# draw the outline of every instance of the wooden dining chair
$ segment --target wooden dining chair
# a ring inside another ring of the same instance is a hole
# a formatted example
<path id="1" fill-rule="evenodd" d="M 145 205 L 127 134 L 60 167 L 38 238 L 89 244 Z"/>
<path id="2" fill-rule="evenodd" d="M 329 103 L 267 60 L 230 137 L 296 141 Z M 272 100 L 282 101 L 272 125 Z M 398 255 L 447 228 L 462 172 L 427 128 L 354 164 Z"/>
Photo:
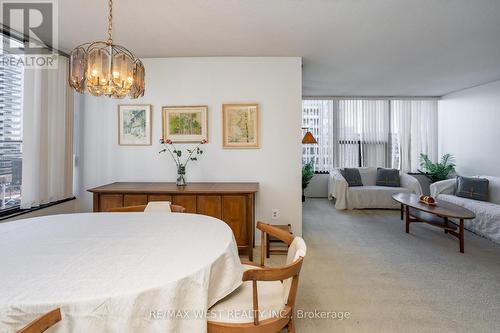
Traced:
<path id="1" fill-rule="evenodd" d="M 16 332 L 19 333 L 41 333 L 45 331 L 54 325 L 62 319 L 61 314 L 60 307 L 51 311 L 36 319 L 21 329 Z"/>
<path id="2" fill-rule="evenodd" d="M 134 206 L 121 207 L 111 208 L 107 211 L 109 212 L 144 212 L 144 211 L 147 206 L 148 205 L 136 205 Z M 186 209 L 182 206 L 170 204 L 171 212 L 180 213 L 185 213 Z"/>
<path id="3" fill-rule="evenodd" d="M 286 327 L 289 332 L 295 332 L 295 323 L 293 315 L 298 287 L 298 278 L 307 249 L 304 240 L 300 237 L 296 237 L 283 230 L 258 221 L 257 227 L 262 233 L 262 240 L 266 233 L 277 238 L 289 245 L 286 264 L 280 267 L 264 267 L 265 251 L 262 245 L 260 265 L 249 263 L 244 266 L 245 270 L 242 279 L 242 285 L 232 293 L 217 303 L 209 309 L 208 333 L 275 333 Z M 238 318 L 235 314 L 242 314 Z"/>

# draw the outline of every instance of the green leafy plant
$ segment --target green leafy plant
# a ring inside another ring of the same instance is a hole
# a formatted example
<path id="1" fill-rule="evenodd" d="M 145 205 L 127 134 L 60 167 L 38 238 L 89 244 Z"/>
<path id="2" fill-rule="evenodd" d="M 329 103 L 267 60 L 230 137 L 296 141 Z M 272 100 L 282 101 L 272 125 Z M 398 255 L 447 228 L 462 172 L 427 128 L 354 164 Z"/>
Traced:
<path id="1" fill-rule="evenodd" d="M 432 183 L 443 180 L 447 179 L 449 174 L 455 171 L 455 158 L 450 154 L 444 154 L 441 159 L 441 161 L 437 163 L 433 163 L 426 154 L 420 154 L 420 166 L 423 170 L 417 170 L 422 174 L 426 176 Z"/>
<path id="2" fill-rule="evenodd" d="M 302 201 L 305 201 L 305 198 L 304 191 L 307 187 L 314 175 L 314 165 L 313 160 L 310 161 L 302 165 Z"/>
<path id="3" fill-rule="evenodd" d="M 313 177 L 314 175 L 314 164 L 312 160 L 311 161 L 304 164 L 303 163 L 302 170 L 302 189 L 304 190 L 306 188 Z"/>

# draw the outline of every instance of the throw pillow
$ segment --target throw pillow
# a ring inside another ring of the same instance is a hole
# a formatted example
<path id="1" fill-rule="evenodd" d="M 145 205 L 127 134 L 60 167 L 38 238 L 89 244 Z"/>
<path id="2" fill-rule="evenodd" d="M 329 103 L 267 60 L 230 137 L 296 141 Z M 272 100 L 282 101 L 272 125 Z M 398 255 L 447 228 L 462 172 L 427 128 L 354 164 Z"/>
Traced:
<path id="1" fill-rule="evenodd" d="M 488 201 L 489 195 L 489 180 L 484 178 L 472 178 L 459 176 L 455 179 L 457 179 L 457 187 L 456 196 L 466 198 L 483 201 Z"/>
<path id="2" fill-rule="evenodd" d="M 345 168 L 340 170 L 341 174 L 345 178 L 347 182 L 349 187 L 362 186 L 363 186 L 362 179 L 361 181 L 361 176 L 358 169 L 354 168 Z"/>
<path id="3" fill-rule="evenodd" d="M 395 169 L 394 169 L 377 168 L 377 172 L 376 185 L 378 186 L 399 187 L 400 187 L 400 177 L 399 170 Z"/>

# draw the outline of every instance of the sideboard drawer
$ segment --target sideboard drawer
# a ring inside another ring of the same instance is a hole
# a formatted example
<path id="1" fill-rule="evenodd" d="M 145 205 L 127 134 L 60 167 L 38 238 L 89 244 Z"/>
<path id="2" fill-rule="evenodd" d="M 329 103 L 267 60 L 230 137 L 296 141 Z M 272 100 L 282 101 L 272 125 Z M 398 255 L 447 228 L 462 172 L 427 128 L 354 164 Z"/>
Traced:
<path id="1" fill-rule="evenodd" d="M 148 201 L 147 195 L 139 194 L 125 194 L 123 200 L 123 206 L 128 207 L 126 206 L 146 205 Z"/>
<path id="2" fill-rule="evenodd" d="M 123 207 L 123 195 L 121 194 L 104 194 L 100 196 L 99 201 L 99 211 L 104 212 L 105 212 L 112 208 Z"/>
<path id="3" fill-rule="evenodd" d="M 187 213 L 197 213 L 197 197 L 194 195 L 173 195 L 172 198 L 172 204 L 183 206 L 186 210 Z"/>
<path id="4" fill-rule="evenodd" d="M 171 202 L 172 200 L 172 196 L 170 195 L 159 194 L 155 194 L 153 195 L 149 195 L 148 198 L 148 202 L 155 201 L 167 201 Z"/>
<path id="5" fill-rule="evenodd" d="M 197 198 L 197 213 L 214 217 L 220 219 L 222 218 L 222 205 L 221 196 L 215 195 L 199 195 Z"/>

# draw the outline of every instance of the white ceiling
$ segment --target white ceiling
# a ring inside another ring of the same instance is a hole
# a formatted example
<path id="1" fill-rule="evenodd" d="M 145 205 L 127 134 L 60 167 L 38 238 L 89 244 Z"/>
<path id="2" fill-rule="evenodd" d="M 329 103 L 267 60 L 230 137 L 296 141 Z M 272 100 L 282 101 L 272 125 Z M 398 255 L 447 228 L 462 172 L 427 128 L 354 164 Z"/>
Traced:
<path id="1" fill-rule="evenodd" d="M 141 0 L 114 0 L 114 40 L 141 57 L 209 56 L 303 56 L 303 96 L 438 96 L 460 89 L 500 79 L 500 0 Z M 107 0 L 59 0 L 59 48 L 66 51 L 83 42 L 106 38 Z"/>

